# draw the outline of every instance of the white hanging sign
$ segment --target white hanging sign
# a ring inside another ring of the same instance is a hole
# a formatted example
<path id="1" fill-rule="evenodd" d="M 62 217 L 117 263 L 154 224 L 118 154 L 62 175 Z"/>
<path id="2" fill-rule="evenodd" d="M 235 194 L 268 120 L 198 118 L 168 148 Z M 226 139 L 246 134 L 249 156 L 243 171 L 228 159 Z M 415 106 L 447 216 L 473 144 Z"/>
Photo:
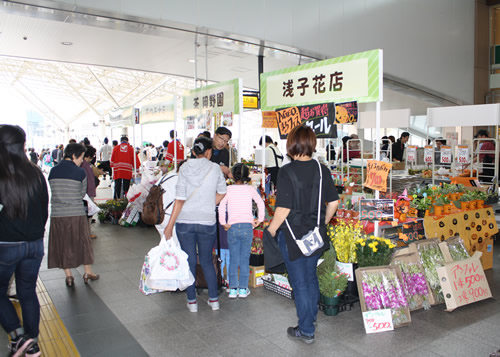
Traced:
<path id="1" fill-rule="evenodd" d="M 443 164 L 451 164 L 451 159 L 452 155 L 451 150 L 451 146 L 441 146 L 441 158 L 440 162 Z"/>
<path id="2" fill-rule="evenodd" d="M 424 149 L 424 162 L 427 164 L 432 164 L 433 158 L 433 150 L 432 146 L 425 146 Z"/>
<path id="3" fill-rule="evenodd" d="M 376 310 L 363 312 L 363 320 L 366 332 L 368 334 L 394 330 L 391 311 L 390 309 L 383 309 L 381 310 Z"/>
<path id="4" fill-rule="evenodd" d="M 408 146 L 407 149 L 407 161 L 415 163 L 417 160 L 416 149 L 417 151 L 417 146 Z"/>
<path id="5" fill-rule="evenodd" d="M 458 163 L 461 164 L 465 164 L 469 162 L 469 147 L 465 145 L 463 146 L 458 146 L 458 157 L 457 155 Z"/>

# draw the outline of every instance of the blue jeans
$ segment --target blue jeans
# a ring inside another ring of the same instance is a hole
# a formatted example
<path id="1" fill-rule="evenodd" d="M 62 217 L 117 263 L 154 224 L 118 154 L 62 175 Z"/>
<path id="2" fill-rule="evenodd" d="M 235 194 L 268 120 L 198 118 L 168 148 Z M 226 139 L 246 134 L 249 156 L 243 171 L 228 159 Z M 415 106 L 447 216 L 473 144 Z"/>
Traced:
<path id="1" fill-rule="evenodd" d="M 182 250 L 188 254 L 188 262 L 191 271 L 196 278 L 197 251 L 198 251 L 199 259 L 208 288 L 209 298 L 213 300 L 218 299 L 218 294 L 217 277 L 213 263 L 212 256 L 212 251 L 214 243 L 216 239 L 216 225 L 210 225 L 176 223 L 176 231 Z M 191 286 L 186 289 L 187 297 L 189 302 L 196 302 L 196 295 L 195 282 Z"/>
<path id="2" fill-rule="evenodd" d="M 239 223 L 237 224 L 233 224 L 228 231 L 228 242 L 230 254 L 229 273 L 229 287 L 233 289 L 238 288 L 244 289 L 248 288 L 249 274 L 249 262 L 253 237 L 253 231 L 252 224 L 248 223 Z M 240 268 L 239 273 L 239 280 L 238 277 L 238 267 Z"/>
<path id="3" fill-rule="evenodd" d="M 39 333 L 40 307 L 36 291 L 36 283 L 42 259 L 44 255 L 44 250 L 43 239 L 40 239 L 32 242 L 14 242 L 10 243 L 4 242 L 0 243 L 0 323 L 5 331 L 9 333 L 21 327 L 17 313 L 7 296 L 9 281 L 15 272 L 16 290 L 21 306 L 23 322 L 25 334 L 35 339 Z"/>
<path id="4" fill-rule="evenodd" d="M 319 255 L 307 257 L 302 256 L 290 262 L 284 234 L 278 230 L 278 242 L 280 250 L 283 256 L 288 273 L 290 283 L 292 287 L 294 295 L 299 327 L 302 334 L 309 336 L 314 336 L 315 327 L 314 326 L 317 316 L 320 297 L 319 285 L 316 271 L 317 263 L 319 259 Z"/>

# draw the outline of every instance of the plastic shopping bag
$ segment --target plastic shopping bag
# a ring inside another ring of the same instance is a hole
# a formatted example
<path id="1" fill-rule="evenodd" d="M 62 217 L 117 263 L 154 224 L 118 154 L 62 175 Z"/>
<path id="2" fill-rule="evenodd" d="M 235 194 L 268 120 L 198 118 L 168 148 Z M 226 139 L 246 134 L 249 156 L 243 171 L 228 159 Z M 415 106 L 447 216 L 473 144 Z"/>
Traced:
<path id="1" fill-rule="evenodd" d="M 92 216 L 100 211 L 100 208 L 92 201 L 88 195 L 89 194 L 85 194 L 84 198 L 83 198 L 86 202 L 87 200 L 88 208 L 88 214 L 87 214 L 89 217 Z"/>
<path id="2" fill-rule="evenodd" d="M 148 284 L 148 279 L 150 272 L 149 256 L 147 255 L 146 254 L 144 263 L 141 272 L 139 287 L 139 290 L 145 295 L 149 295 L 157 293 L 164 291 L 164 290 L 155 289 L 151 288 Z"/>
<path id="3" fill-rule="evenodd" d="M 162 234 L 160 243 L 150 254 L 150 265 L 151 271 L 147 281 L 148 286 L 154 289 L 170 290 L 183 290 L 194 283 L 194 277 L 189 268 L 188 259 L 188 255 L 181 249 L 174 229 L 174 235 L 168 242 Z"/>

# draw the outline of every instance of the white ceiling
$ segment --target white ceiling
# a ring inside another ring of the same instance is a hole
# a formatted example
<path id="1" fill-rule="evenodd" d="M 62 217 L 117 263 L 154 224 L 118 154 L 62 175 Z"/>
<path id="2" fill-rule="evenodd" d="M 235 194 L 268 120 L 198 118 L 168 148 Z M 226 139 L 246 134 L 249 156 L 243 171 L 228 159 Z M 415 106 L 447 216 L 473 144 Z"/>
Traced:
<path id="1" fill-rule="evenodd" d="M 61 127 L 83 119 L 95 122 L 106 117 L 107 113 L 118 106 L 137 105 L 144 101 L 170 93 L 181 95 L 185 89 L 195 88 L 194 76 L 203 81 L 197 85 L 241 78 L 246 89 L 259 90 L 258 55 L 264 55 L 264 71 L 271 71 L 309 62 L 318 59 L 297 49 L 280 46 L 280 50 L 247 42 L 228 39 L 221 36 L 209 36 L 185 30 L 181 30 L 127 20 L 78 13 L 19 4 L 3 0 L 0 6 L 0 85 L 14 90 L 25 98 L 43 115 Z M 418 109 L 417 115 L 427 105 L 451 105 L 439 97 L 429 98 L 428 94 L 413 88 L 405 103 L 410 109 L 413 102 Z M 398 87 L 397 81 L 391 80 L 390 92 L 402 93 L 408 88 Z M 390 108 L 403 108 L 385 101 Z M 69 47 L 62 42 L 70 42 Z"/>

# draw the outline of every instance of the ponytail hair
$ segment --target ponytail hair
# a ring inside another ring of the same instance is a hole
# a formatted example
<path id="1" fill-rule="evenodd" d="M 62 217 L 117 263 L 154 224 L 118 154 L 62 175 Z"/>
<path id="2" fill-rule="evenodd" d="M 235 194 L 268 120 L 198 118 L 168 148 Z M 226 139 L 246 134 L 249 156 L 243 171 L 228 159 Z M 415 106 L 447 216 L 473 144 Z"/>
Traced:
<path id="1" fill-rule="evenodd" d="M 204 154 L 207 150 L 212 149 L 212 140 L 208 138 L 204 137 L 199 137 L 194 141 L 192 151 L 193 149 L 194 154 L 198 157 Z"/>
<path id="2" fill-rule="evenodd" d="M 233 166 L 232 171 L 233 178 L 235 182 L 240 182 L 240 181 L 244 183 L 251 181 L 251 180 L 249 176 L 249 171 L 248 167 L 244 164 L 240 163 L 238 163 Z"/>
<path id="3" fill-rule="evenodd" d="M 24 151 L 26 136 L 25 132 L 21 127 L 12 125 L 0 125 L 0 202 L 3 206 L 2 212 L 10 219 L 26 219 L 28 214 L 28 208 L 30 200 L 38 190 L 38 188 L 45 184 L 44 178 L 39 168 L 29 160 Z"/>

